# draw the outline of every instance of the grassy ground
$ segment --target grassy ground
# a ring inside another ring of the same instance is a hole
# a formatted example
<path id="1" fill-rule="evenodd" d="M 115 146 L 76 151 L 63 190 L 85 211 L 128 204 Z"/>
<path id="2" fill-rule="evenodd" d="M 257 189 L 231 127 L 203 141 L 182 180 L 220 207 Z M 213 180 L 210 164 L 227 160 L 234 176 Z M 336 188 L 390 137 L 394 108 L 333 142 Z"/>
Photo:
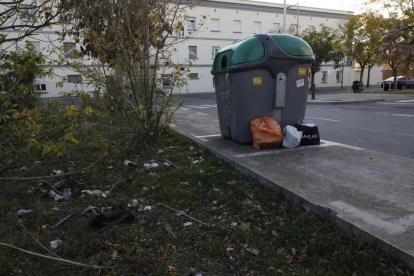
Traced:
<path id="1" fill-rule="evenodd" d="M 171 131 L 164 134 L 159 145 L 141 152 L 105 158 L 89 170 L 66 179 L 58 189 L 71 188 L 73 196 L 70 201 L 57 203 L 45 194 L 57 180 L 27 183 L 9 182 L 0 183 L 0 242 L 10 244 L 31 251 L 91 265 L 106 267 L 101 269 L 84 268 L 30 255 L 0 246 L 0 275 L 338 275 L 413 275 L 408 270 L 371 246 L 340 230 L 329 220 L 317 214 L 310 214 L 299 205 L 293 205 L 282 196 L 275 194 L 193 144 L 188 139 Z M 134 213 L 133 219 L 98 230 L 91 227 L 87 221 L 95 215 L 92 210 L 84 211 L 91 205 L 99 215 L 120 202 Z M 53 169 L 69 170 L 71 157 L 83 161 L 75 164 L 75 170 L 93 162 L 90 152 L 86 149 L 51 163 L 37 165 L 34 171 L 38 174 L 50 174 Z M 107 198 L 81 195 L 83 189 L 111 191 Z M 34 212 L 19 216 L 15 215 L 19 209 L 30 209 Z M 50 241 L 61 240 L 63 244 L 51 250 Z M 160 167 L 149 169 L 144 167 L 143 163 L 157 163 Z M 64 223 L 52 228 L 57 223 L 70 214 L 74 215 Z M 127 167 L 124 163 L 125 159 L 132 161 Z M 175 165 L 164 166 L 166 161 Z M 135 198 L 138 204 L 131 204 Z"/>

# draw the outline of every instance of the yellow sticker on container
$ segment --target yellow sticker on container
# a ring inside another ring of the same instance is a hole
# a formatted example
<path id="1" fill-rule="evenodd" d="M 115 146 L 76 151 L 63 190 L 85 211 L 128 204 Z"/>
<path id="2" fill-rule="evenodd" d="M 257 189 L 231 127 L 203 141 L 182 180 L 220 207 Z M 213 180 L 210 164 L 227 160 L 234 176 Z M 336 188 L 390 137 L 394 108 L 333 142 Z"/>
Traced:
<path id="1" fill-rule="evenodd" d="M 253 85 L 262 85 L 262 77 L 255 77 L 257 78 L 253 78 Z"/>
<path id="2" fill-rule="evenodd" d="M 306 68 L 299 68 L 298 75 L 306 75 Z"/>

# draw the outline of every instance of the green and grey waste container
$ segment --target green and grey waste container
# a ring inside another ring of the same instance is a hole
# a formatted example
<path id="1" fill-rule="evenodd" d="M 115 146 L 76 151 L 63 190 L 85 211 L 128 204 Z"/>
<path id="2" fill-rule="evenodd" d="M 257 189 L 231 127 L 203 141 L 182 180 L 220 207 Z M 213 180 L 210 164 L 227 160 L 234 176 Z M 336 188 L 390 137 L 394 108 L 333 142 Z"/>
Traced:
<path id="1" fill-rule="evenodd" d="M 293 125 L 304 118 L 307 99 L 309 65 L 315 61 L 312 50 L 308 44 L 300 38 L 289 35 L 276 35 L 259 34 L 235 42 L 231 45 L 224 48 L 216 55 L 211 73 L 214 75 L 217 104 L 221 135 L 240 143 L 252 143 L 252 136 L 249 123 L 254 119 L 265 117 L 273 117 L 282 128 L 287 125 Z"/>

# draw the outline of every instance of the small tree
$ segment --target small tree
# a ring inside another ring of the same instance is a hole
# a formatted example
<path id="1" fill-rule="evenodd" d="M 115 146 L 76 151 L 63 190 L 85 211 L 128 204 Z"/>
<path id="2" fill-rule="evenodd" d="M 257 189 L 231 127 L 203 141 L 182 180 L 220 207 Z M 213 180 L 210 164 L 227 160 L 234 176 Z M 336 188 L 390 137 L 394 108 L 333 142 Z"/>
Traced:
<path id="1" fill-rule="evenodd" d="M 180 1 L 176 2 L 152 0 L 96 0 L 90 1 L 70 0 L 67 7 L 72 13 L 74 21 L 74 29 L 61 35 L 73 35 L 75 41 L 79 43 L 80 49 L 72 59 L 64 61 L 76 71 L 82 74 L 86 82 L 110 97 L 121 113 L 129 121 L 133 134 L 131 138 L 134 145 L 140 141 L 151 143 L 156 141 L 161 127 L 171 120 L 173 99 L 170 91 L 171 87 L 182 87 L 186 82 L 186 77 L 188 70 L 181 70 L 185 64 L 175 63 L 170 57 L 176 50 L 175 45 L 185 40 L 188 36 L 195 35 L 196 31 L 185 33 L 185 27 L 187 19 L 186 9 L 192 8 L 194 4 L 186 4 Z M 90 62 L 95 66 L 86 66 L 85 61 Z M 193 63 L 189 59 L 186 68 Z M 169 90 L 162 90 L 167 86 Z"/>
<path id="2" fill-rule="evenodd" d="M 321 70 L 321 64 L 329 62 L 335 59 L 336 53 L 333 47 L 333 42 L 335 38 L 334 31 L 333 29 L 325 25 L 321 24 L 319 31 L 315 28 L 308 28 L 302 33 L 300 37 L 309 44 L 312 49 L 316 61 L 312 64 L 311 73 L 312 98 L 314 98 L 314 93 L 315 81 L 314 83 L 315 74 Z"/>

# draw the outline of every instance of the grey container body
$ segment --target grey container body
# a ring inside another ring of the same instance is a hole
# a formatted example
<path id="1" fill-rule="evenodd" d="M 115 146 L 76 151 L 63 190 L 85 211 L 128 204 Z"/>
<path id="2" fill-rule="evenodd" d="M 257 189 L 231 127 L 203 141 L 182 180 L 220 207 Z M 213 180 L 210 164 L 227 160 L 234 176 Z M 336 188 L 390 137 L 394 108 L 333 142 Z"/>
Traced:
<path id="1" fill-rule="evenodd" d="M 307 98 L 309 65 L 315 60 L 309 45 L 298 38 L 294 38 L 304 45 L 308 47 L 307 55 L 294 55 L 287 52 L 267 34 L 260 34 L 253 36 L 262 42 L 264 51 L 263 57 L 258 60 L 238 63 L 228 67 L 227 58 L 224 54 L 230 50 L 223 50 L 220 57 L 216 57 L 215 64 L 221 64 L 221 69 L 214 66 L 212 72 L 215 77 L 215 88 L 221 135 L 240 143 L 248 144 L 253 142 L 250 126 L 250 122 L 255 119 L 266 117 L 274 118 L 282 128 L 288 125 L 293 125 L 303 118 L 304 120 Z M 287 40 L 293 41 L 291 35 Z M 254 47 L 248 50 L 255 51 Z M 239 50 L 235 46 L 235 51 Z"/>
<path id="2" fill-rule="evenodd" d="M 247 144 L 252 143 L 252 135 L 250 127 L 250 122 L 255 119 L 266 117 L 274 118 L 282 128 L 287 125 L 293 125 L 303 118 L 304 120 L 307 98 L 309 64 L 303 65 L 294 65 L 289 68 L 284 81 L 277 78 L 273 78 L 268 70 L 262 69 L 255 69 L 247 71 L 231 73 L 215 73 L 217 107 L 221 134 L 223 137 L 228 138 L 240 143 Z M 253 79 L 261 78 L 261 84 L 253 85 Z M 299 75 L 299 69 L 306 69 L 306 75 Z M 285 94 L 278 94 L 276 90 L 282 90 L 285 89 Z M 284 107 L 277 107 L 277 102 L 282 106 Z"/>

